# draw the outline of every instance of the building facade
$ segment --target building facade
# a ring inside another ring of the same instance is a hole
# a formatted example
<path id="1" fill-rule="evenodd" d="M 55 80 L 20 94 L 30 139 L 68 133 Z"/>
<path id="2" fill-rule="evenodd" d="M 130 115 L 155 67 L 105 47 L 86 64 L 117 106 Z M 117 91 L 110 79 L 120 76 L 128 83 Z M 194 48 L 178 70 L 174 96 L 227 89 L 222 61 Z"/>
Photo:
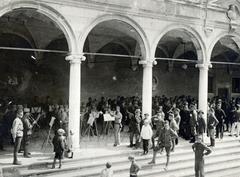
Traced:
<path id="1" fill-rule="evenodd" d="M 48 67 L 52 65 L 55 69 L 52 75 L 56 75 L 57 79 L 62 77 L 63 81 L 59 81 L 59 87 L 64 83 L 63 91 L 58 91 L 68 96 L 69 104 L 69 129 L 74 132 L 74 148 L 79 147 L 80 121 L 80 110 L 81 102 L 91 96 L 137 95 L 142 98 L 142 111 L 151 113 L 152 107 L 152 96 L 165 94 L 172 96 L 182 94 L 188 94 L 198 97 L 198 107 L 207 113 L 207 100 L 209 96 L 221 95 L 229 97 L 238 96 L 239 92 L 239 43 L 240 39 L 239 30 L 240 1 L 234 0 L 227 1 L 223 0 L 135 0 L 90 0 L 2 0 L 0 3 L 1 45 L 2 58 L 10 58 L 11 51 L 28 52 L 23 58 L 29 55 L 43 61 L 32 65 L 42 66 L 41 73 L 45 69 L 48 75 Z M 46 84 L 42 89 L 49 93 L 45 76 L 40 85 Z M 24 79 L 18 83 L 30 82 L 25 71 Z M 64 58 L 65 64 L 58 66 L 59 58 Z M 18 87 L 19 92 L 25 89 L 24 84 Z M 57 92 L 55 85 L 52 92 Z M 13 81 L 10 85 L 14 85 L 14 79 L 8 79 Z M 27 51 L 21 48 L 31 48 Z M 69 77 L 65 77 L 65 70 Z M 57 73 L 63 73 L 58 77 Z M 22 40 L 21 45 L 17 43 Z M 65 69 L 60 68 L 64 65 Z"/>

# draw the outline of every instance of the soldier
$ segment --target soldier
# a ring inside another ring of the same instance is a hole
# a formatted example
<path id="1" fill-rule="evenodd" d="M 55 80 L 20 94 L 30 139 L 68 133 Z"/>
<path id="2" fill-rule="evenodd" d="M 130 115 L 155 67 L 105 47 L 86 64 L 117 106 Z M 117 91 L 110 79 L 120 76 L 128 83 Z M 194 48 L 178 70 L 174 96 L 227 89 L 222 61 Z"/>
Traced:
<path id="1" fill-rule="evenodd" d="M 23 135 L 23 124 L 21 118 L 22 120 L 23 114 L 23 109 L 22 111 L 21 109 L 17 111 L 17 113 L 16 117 L 13 122 L 12 127 L 12 134 L 14 145 L 14 157 L 13 164 L 16 165 L 21 165 L 21 163 L 17 158 L 17 154 L 20 148 Z"/>
<path id="2" fill-rule="evenodd" d="M 170 152 L 172 145 L 172 139 L 178 137 L 176 133 L 169 127 L 169 122 L 165 120 L 164 127 L 159 135 L 158 142 L 158 146 L 155 147 L 153 151 L 153 157 L 151 162 L 148 163 L 151 164 L 155 164 L 156 162 L 156 156 L 158 151 L 160 150 L 160 151 L 164 148 L 165 148 L 167 159 L 166 164 L 164 170 L 167 170 L 170 158 Z"/>
<path id="3" fill-rule="evenodd" d="M 218 124 L 216 128 L 216 138 L 219 138 L 219 133 L 220 135 L 220 139 L 224 138 L 223 137 L 224 129 L 224 122 L 226 118 L 226 115 L 224 111 L 223 110 L 222 108 L 221 110 L 222 105 L 220 101 L 217 105 L 215 112 L 215 115 L 219 123 Z"/>
<path id="4" fill-rule="evenodd" d="M 154 149 L 155 146 L 155 138 L 159 136 L 160 132 L 164 127 L 164 120 L 165 114 L 162 112 L 163 113 L 159 112 L 158 111 L 157 115 L 153 116 L 153 124 L 157 125 L 156 126 L 156 131 L 154 131 L 152 139 L 152 145 Z"/>
<path id="5" fill-rule="evenodd" d="M 194 143 L 195 141 L 195 137 L 197 134 L 196 130 L 197 126 L 197 116 L 196 107 L 194 103 L 193 102 L 190 106 L 191 111 L 190 112 L 190 124 L 191 134 L 191 138 L 190 143 Z"/>
<path id="6" fill-rule="evenodd" d="M 197 130 L 197 134 L 201 136 L 205 133 L 206 129 L 206 123 L 203 117 L 204 112 L 201 110 L 199 110 L 198 113 L 198 117 L 197 121 L 198 123 Z"/>
<path id="7" fill-rule="evenodd" d="M 134 146 L 133 141 L 134 135 L 136 140 L 135 139 L 136 144 L 135 142 L 135 147 L 138 148 L 139 146 L 140 130 L 140 124 L 142 119 L 141 116 L 141 111 L 140 109 L 136 109 L 135 112 L 135 114 L 130 121 L 131 128 L 130 129 L 130 147 L 133 147 Z"/>
<path id="8" fill-rule="evenodd" d="M 210 109 L 208 115 L 208 123 L 207 123 L 209 135 L 210 137 L 210 146 L 214 147 L 215 145 L 215 130 L 216 126 L 218 123 L 218 121 L 215 116 L 213 111 Z"/>
<path id="9" fill-rule="evenodd" d="M 210 154 L 212 152 L 210 148 L 209 148 L 202 142 L 202 138 L 201 136 L 197 136 L 197 140 L 196 141 L 193 145 L 192 148 L 195 154 L 195 177 L 204 177 L 204 156 Z"/>
<path id="10" fill-rule="evenodd" d="M 26 108 L 24 109 L 25 115 L 24 115 L 22 120 L 24 129 L 23 130 L 23 148 L 24 152 L 23 156 L 26 158 L 30 158 L 31 157 L 30 155 L 29 148 L 30 140 L 32 133 L 32 129 L 35 124 L 36 124 L 35 120 L 32 124 L 30 121 L 30 109 L 28 108 Z"/>

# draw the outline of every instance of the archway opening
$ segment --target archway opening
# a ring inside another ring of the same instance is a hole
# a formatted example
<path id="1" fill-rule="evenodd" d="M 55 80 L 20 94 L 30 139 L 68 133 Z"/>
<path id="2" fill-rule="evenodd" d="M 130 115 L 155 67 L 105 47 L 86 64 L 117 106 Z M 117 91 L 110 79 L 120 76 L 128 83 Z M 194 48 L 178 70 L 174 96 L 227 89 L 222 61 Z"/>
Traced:
<path id="1" fill-rule="evenodd" d="M 231 100 L 231 97 L 235 97 L 235 98 L 240 96 L 240 77 L 239 73 L 240 67 L 240 63 L 239 40 L 238 38 L 231 36 L 225 36 L 221 38 L 218 41 L 215 45 L 212 51 L 211 56 L 211 62 L 214 68 L 210 70 L 209 75 L 211 79 L 209 85 L 210 83 L 209 93 L 210 91 L 210 96 L 213 97 L 225 100 Z"/>
<path id="2" fill-rule="evenodd" d="M 69 47 L 64 33 L 55 21 L 54 21 L 36 9 L 28 8 L 18 8 L 5 14 L 0 17 L 0 58 L 1 67 L 0 74 L 0 86 L 1 110 L 3 113 L 12 104 L 10 111 L 15 111 L 17 107 L 30 108 L 30 112 L 35 120 L 40 112 L 41 117 L 38 123 L 39 127 L 35 130 L 41 130 L 45 128 L 49 128 L 49 124 L 53 110 L 53 104 L 64 105 L 68 104 L 69 66 L 69 62 L 65 61 L 65 57 L 69 51 Z M 43 141 L 41 138 L 46 138 L 40 133 L 36 133 L 35 136 L 39 136 L 38 140 Z M 12 118 L 7 128 L 9 130 L 7 136 L 11 136 L 10 133 Z M 58 116 L 55 122 L 61 121 Z M 38 149 L 40 143 L 36 143 L 38 146 L 34 148 Z M 59 128 L 57 125 L 55 128 Z M 66 130 L 67 126 L 64 127 Z"/>
<path id="3" fill-rule="evenodd" d="M 169 111 L 174 103 L 176 103 L 178 108 L 182 108 L 186 102 L 191 103 L 197 103 L 198 95 L 199 71 L 195 66 L 198 61 L 202 60 L 201 55 L 201 48 L 199 44 L 193 34 L 188 31 L 184 29 L 175 29 L 168 32 L 159 40 L 155 53 L 155 57 L 157 61 L 157 65 L 153 69 L 153 114 L 155 114 L 157 110 L 159 105 L 162 105 L 166 113 Z"/>
<path id="4" fill-rule="evenodd" d="M 82 107 L 86 106 L 90 109 L 95 109 L 105 112 L 108 105 L 114 111 L 117 105 L 121 106 L 121 111 L 125 119 L 126 115 L 126 112 L 122 111 L 125 105 L 130 105 L 135 104 L 136 107 L 141 107 L 142 83 L 142 77 L 143 73 L 141 64 L 140 66 L 138 60 L 145 59 L 146 53 L 144 43 L 141 37 L 135 28 L 126 22 L 120 20 L 114 19 L 101 22 L 92 29 L 88 35 L 84 45 L 84 52 L 87 59 L 82 65 L 82 79 L 81 83 L 82 87 L 81 91 Z M 100 130 L 102 125 L 98 125 Z"/>

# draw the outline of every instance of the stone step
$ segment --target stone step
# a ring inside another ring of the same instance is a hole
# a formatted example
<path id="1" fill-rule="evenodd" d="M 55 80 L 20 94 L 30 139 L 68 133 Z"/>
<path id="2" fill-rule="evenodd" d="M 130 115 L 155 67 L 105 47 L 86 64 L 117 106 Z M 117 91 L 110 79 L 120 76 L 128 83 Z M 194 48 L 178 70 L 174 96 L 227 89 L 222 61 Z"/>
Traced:
<path id="1" fill-rule="evenodd" d="M 190 161 L 192 162 L 184 162 L 184 165 L 170 163 L 170 165 L 168 171 L 164 171 L 163 167 L 165 166 L 163 165 L 157 165 L 155 166 L 150 169 L 142 169 L 139 173 L 139 177 L 157 177 L 161 176 L 162 177 L 194 177 L 194 161 Z M 229 177 L 232 175 L 231 171 L 234 172 L 233 169 L 239 168 L 240 162 L 240 158 L 239 160 L 240 155 L 239 154 L 237 155 L 233 154 L 232 157 L 226 156 L 228 157 L 223 157 L 220 159 L 214 159 L 210 157 L 205 159 L 205 170 L 206 176 L 211 177 L 221 177 L 219 176 L 225 177 L 225 175 L 230 175 Z M 113 176 L 116 177 L 120 177 L 129 175 L 129 172 L 122 172 L 124 173 L 119 173 Z M 228 170 L 226 174 L 225 173 L 226 170 Z M 235 177 L 239 177 L 240 175 L 239 175 Z M 233 174 L 235 174 L 238 172 L 234 171 L 237 172 Z M 237 170 L 240 171 L 239 169 Z"/>
<path id="2" fill-rule="evenodd" d="M 82 175 L 89 176 L 98 174 L 100 169 L 101 170 L 104 166 L 107 160 L 113 163 L 113 167 L 117 172 L 128 170 L 129 166 L 129 161 L 128 163 L 127 157 L 115 157 L 111 158 L 101 159 L 101 161 L 96 160 L 94 161 L 90 161 L 88 162 L 89 163 L 83 164 L 85 162 L 73 163 L 68 163 L 63 165 L 63 169 L 47 169 L 39 170 L 41 169 L 31 170 L 25 170 L 21 171 L 22 176 L 32 176 L 37 173 L 43 175 L 50 174 L 54 173 L 54 175 L 61 172 L 61 173 L 64 172 L 68 175 L 79 173 L 82 173 L 79 175 Z M 173 153 L 171 156 L 171 163 L 174 164 L 189 162 L 195 161 L 194 160 L 194 156 L 192 151 L 188 151 L 184 153 Z M 220 160 L 226 156 L 232 157 L 233 153 L 235 155 L 240 155 L 240 150 L 238 146 L 234 146 L 236 147 L 231 147 L 227 152 L 225 149 L 221 149 L 214 151 L 211 157 L 216 158 Z M 136 158 L 138 162 L 143 168 L 147 168 L 151 167 L 151 166 L 147 164 L 152 158 L 152 157 L 151 153 L 150 155 L 137 157 Z M 157 158 L 158 162 L 157 164 L 160 165 L 164 165 L 165 163 L 165 155 L 161 155 L 163 156 Z"/>
<path id="3" fill-rule="evenodd" d="M 85 157 L 78 157 L 75 159 L 64 159 L 63 164 L 63 169 L 59 169 L 51 170 L 49 169 L 52 163 L 52 159 L 44 162 L 35 163 L 30 165 L 24 165 L 12 168 L 9 169 L 14 171 L 19 170 L 23 175 L 28 176 L 32 176 L 38 174 L 42 174 L 43 176 L 49 174 L 55 174 L 53 173 L 59 174 L 60 172 L 65 173 L 71 172 L 75 173 L 75 171 L 83 170 L 90 171 L 95 171 L 94 173 L 100 173 L 94 170 L 99 170 L 103 169 L 106 162 L 109 161 L 113 163 L 113 166 L 128 164 L 127 156 L 132 155 L 136 156 L 136 160 L 146 165 L 151 160 L 152 156 L 151 152 L 146 156 L 138 156 L 143 150 L 136 150 L 128 149 L 125 147 L 119 147 L 115 148 L 111 148 L 115 150 L 111 153 L 106 155 L 98 155 L 102 153 L 94 152 L 90 154 L 89 153 L 89 157 L 83 156 Z M 227 155 L 233 153 L 238 153 L 239 141 L 233 138 L 227 137 L 227 139 L 221 140 L 217 140 L 213 155 L 215 154 L 217 156 L 223 154 Z M 182 158 L 186 160 L 190 160 L 193 159 L 193 153 L 191 148 L 191 144 L 183 140 L 176 148 L 175 152 L 171 156 L 171 160 L 173 163 L 177 162 Z M 160 158 L 159 164 L 164 163 L 164 158 Z M 128 170 L 129 167 L 118 169 L 121 171 Z M 230 149 L 229 153 L 226 153 L 226 149 Z M 7 169 L 3 169 L 7 171 Z"/>

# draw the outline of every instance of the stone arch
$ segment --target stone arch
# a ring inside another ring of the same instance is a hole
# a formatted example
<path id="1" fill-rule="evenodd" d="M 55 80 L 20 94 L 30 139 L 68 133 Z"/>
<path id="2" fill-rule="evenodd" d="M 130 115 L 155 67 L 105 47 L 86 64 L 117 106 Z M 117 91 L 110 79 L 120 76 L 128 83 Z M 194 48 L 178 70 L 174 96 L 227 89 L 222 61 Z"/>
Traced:
<path id="1" fill-rule="evenodd" d="M 151 53 L 153 58 L 155 58 L 155 53 L 159 42 L 164 36 L 165 35 L 169 32 L 173 30 L 186 30 L 187 33 L 192 37 L 191 39 L 196 49 L 197 53 L 198 61 L 204 62 L 204 61 L 206 57 L 206 49 L 205 44 L 201 36 L 196 30 L 191 27 L 186 25 L 177 24 L 173 24 L 169 26 L 162 31 L 160 33 L 156 38 L 152 46 Z"/>
<path id="2" fill-rule="evenodd" d="M 207 58 L 209 61 L 210 63 L 211 59 L 212 53 L 215 46 L 220 39 L 224 37 L 233 37 L 232 39 L 240 49 L 240 34 L 235 32 L 230 34 L 228 32 L 224 32 L 220 34 L 212 41 L 213 42 L 209 45 L 207 53 L 207 55 L 208 53 Z M 238 41 L 236 40 L 237 38 L 238 40 Z"/>
<path id="3" fill-rule="evenodd" d="M 145 50 L 141 52 L 145 53 L 145 57 L 142 59 L 148 59 L 150 56 L 150 48 L 148 40 L 146 35 L 144 31 L 140 25 L 138 24 L 132 19 L 126 16 L 118 15 L 112 15 L 106 14 L 95 19 L 91 22 L 90 23 L 84 31 L 83 29 L 84 33 L 80 36 L 79 40 L 80 42 L 79 51 L 83 51 L 85 42 L 87 38 L 87 37 L 91 31 L 95 27 L 99 24 L 106 21 L 113 20 L 118 20 L 126 23 L 134 28 L 137 32 L 143 42 L 142 47 L 140 43 L 141 49 Z"/>
<path id="4" fill-rule="evenodd" d="M 69 48 L 69 52 L 72 53 L 78 53 L 78 50 L 76 38 L 74 33 L 70 25 L 63 15 L 53 8 L 43 3 L 38 2 L 26 1 L 19 1 L 21 2 L 16 2 L 10 3 L 0 8 L 0 17 L 6 14 L 18 9 L 25 8 L 34 9 L 38 12 L 44 15 L 49 18 L 57 24 L 64 34 L 67 40 Z"/>

